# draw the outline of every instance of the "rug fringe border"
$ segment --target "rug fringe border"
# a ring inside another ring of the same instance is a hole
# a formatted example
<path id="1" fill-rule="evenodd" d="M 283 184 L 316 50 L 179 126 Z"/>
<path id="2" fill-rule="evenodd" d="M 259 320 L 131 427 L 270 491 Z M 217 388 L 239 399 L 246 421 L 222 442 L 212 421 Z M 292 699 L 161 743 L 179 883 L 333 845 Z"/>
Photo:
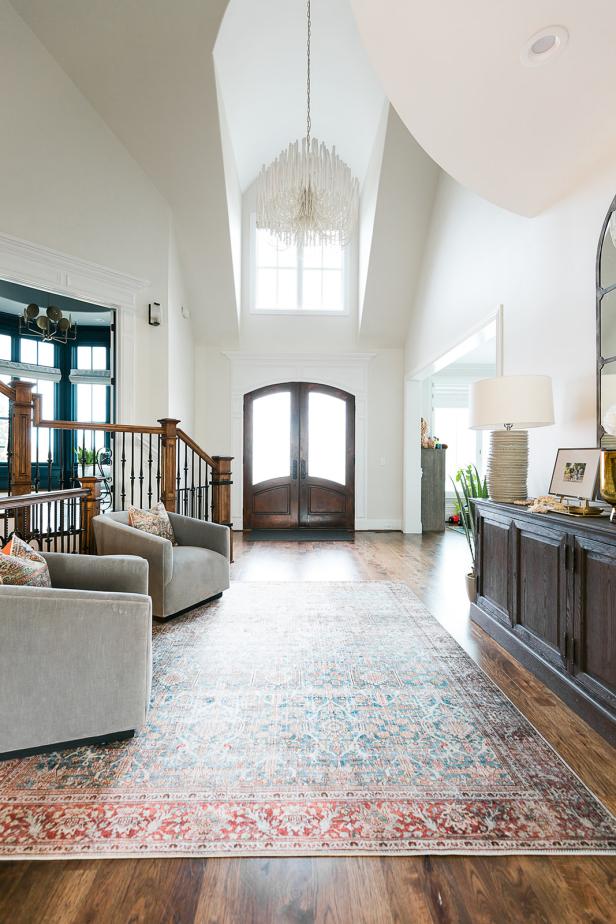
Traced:
<path id="1" fill-rule="evenodd" d="M 166 859 L 256 859 L 279 858 L 297 859 L 306 858 L 379 857 L 448 856 L 452 857 L 523 856 L 591 856 L 595 857 L 616 856 L 616 849 L 602 850 L 527 850 L 485 849 L 469 851 L 418 849 L 386 852 L 380 851 L 303 851 L 299 852 L 275 851 L 244 853 L 218 851 L 208 852 L 197 851 L 159 852 L 146 852 L 122 851 L 111 853 L 71 853 L 63 855 L 16 854 L 11 856 L 0 856 L 0 863 L 29 860 L 54 862 L 139 859 L 149 860 Z"/>

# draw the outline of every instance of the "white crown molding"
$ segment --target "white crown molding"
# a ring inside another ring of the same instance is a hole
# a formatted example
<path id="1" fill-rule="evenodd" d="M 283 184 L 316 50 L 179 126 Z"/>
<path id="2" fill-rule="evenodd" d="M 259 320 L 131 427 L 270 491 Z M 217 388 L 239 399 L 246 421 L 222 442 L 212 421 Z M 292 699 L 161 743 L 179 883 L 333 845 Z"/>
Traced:
<path id="1" fill-rule="evenodd" d="M 135 368 L 134 357 L 136 338 L 136 313 L 138 293 L 151 285 L 148 281 L 30 242 L 0 232 L 0 279 L 85 301 L 116 310 L 116 370 L 117 374 L 116 393 L 117 419 L 123 422 L 134 423 Z"/>
<path id="2" fill-rule="evenodd" d="M 328 353 L 324 352 L 314 353 L 258 353 L 246 351 L 222 351 L 223 355 L 227 356 L 233 363 L 240 364 L 271 366 L 280 366 L 282 361 L 296 364 L 320 366 L 344 366 L 357 367 L 364 366 L 378 354 L 373 352 L 365 353 Z"/>
<path id="3" fill-rule="evenodd" d="M 33 287 L 111 308 L 135 310 L 137 293 L 150 285 L 149 281 L 30 242 L 0 232 L 0 278 L 16 283 Z"/>

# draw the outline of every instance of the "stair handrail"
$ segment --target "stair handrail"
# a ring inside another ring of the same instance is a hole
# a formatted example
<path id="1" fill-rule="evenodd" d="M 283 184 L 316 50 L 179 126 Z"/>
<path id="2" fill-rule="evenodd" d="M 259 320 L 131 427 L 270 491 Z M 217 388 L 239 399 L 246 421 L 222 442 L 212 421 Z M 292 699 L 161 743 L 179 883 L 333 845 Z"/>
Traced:
<path id="1" fill-rule="evenodd" d="M 12 448 L 9 459 L 11 493 L 23 498 L 29 495 L 32 489 L 32 463 L 31 459 L 32 429 L 37 428 L 70 431 L 94 431 L 110 433 L 133 434 L 137 436 L 154 435 L 160 437 L 161 484 L 160 496 L 167 510 L 175 512 L 180 482 L 177 465 L 178 440 L 183 443 L 209 467 L 211 476 L 212 506 L 212 522 L 230 525 L 231 456 L 210 456 L 184 430 L 178 429 L 179 420 L 172 418 L 160 418 L 159 426 L 46 419 L 42 417 L 42 396 L 33 391 L 35 384 L 13 379 L 10 385 L 0 382 L 0 392 L 9 398 Z M 92 477 L 92 496 L 89 510 L 100 504 L 100 478 Z M 40 504 L 43 492 L 37 492 Z M 51 492 L 45 492 L 45 496 L 50 496 Z"/>

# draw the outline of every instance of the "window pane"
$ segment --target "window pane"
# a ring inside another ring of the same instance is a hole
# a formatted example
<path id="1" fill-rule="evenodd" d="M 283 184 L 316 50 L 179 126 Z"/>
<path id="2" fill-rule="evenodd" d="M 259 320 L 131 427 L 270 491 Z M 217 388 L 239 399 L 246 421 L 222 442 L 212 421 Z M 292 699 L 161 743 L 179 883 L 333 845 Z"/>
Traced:
<path id="1" fill-rule="evenodd" d="M 303 261 L 304 267 L 309 268 L 320 269 L 322 265 L 322 259 L 323 257 L 321 245 L 316 245 L 314 246 L 305 246 L 303 250 Z"/>
<path id="2" fill-rule="evenodd" d="M 40 365 L 55 366 L 55 352 L 53 344 L 40 342 L 38 345 L 38 364 Z"/>
<path id="3" fill-rule="evenodd" d="M 320 310 L 322 306 L 322 295 L 321 290 L 322 278 L 322 274 L 320 270 L 308 270 L 303 271 L 303 296 L 302 307 L 306 310 Z"/>
<path id="4" fill-rule="evenodd" d="M 297 308 L 297 274 L 295 270 L 291 269 L 279 270 L 278 291 L 278 299 L 275 307 L 285 310 L 292 310 Z"/>
<path id="5" fill-rule="evenodd" d="M 330 480 L 342 484 L 346 484 L 346 401 L 335 397 L 318 392 L 309 392 L 308 433 L 308 471 L 310 476 Z"/>
<path id="6" fill-rule="evenodd" d="M 278 266 L 284 268 L 297 268 L 298 261 L 297 248 L 293 245 L 287 245 L 277 244 Z"/>
<path id="7" fill-rule="evenodd" d="M 95 370 L 107 370 L 107 347 L 92 347 L 92 368 Z"/>
<path id="8" fill-rule="evenodd" d="M 322 264 L 324 268 L 337 269 L 342 269 L 343 263 L 343 248 L 339 245 L 323 246 L 323 259 Z"/>
<path id="9" fill-rule="evenodd" d="M 291 403 L 291 393 L 283 391 L 257 398 L 253 403 L 253 464 L 252 483 L 256 484 L 274 478 L 290 476 Z"/>
<path id="10" fill-rule="evenodd" d="M 256 238 L 257 266 L 262 267 L 266 266 L 275 268 L 278 264 L 278 248 L 274 236 L 264 229 L 257 229 Z"/>
<path id="11" fill-rule="evenodd" d="M 324 310 L 341 310 L 343 306 L 342 277 L 341 271 L 335 270 L 325 270 L 323 273 L 323 287 L 322 306 Z"/>
<path id="12" fill-rule="evenodd" d="M 11 336 L 2 334 L 4 335 L 0 335 L 0 359 L 11 360 Z"/>
<path id="13" fill-rule="evenodd" d="M 38 392 L 42 397 L 41 411 L 44 420 L 55 419 L 55 385 L 52 381 L 39 380 L 35 382 L 35 387 L 34 391 Z M 37 428 L 34 432 L 32 446 L 32 461 L 36 460 L 38 455 L 39 462 L 43 462 L 47 460 L 52 442 L 52 431 L 46 428 Z"/>
<path id="14" fill-rule="evenodd" d="M 26 338 L 20 338 L 20 358 L 21 362 L 36 364 L 37 362 L 37 344 L 34 340 Z"/>
<path id="15" fill-rule="evenodd" d="M 77 420 L 85 422 L 92 422 L 92 390 L 93 386 L 88 384 L 77 384 Z"/>
<path id="16" fill-rule="evenodd" d="M 0 462 L 8 462 L 8 439 L 9 423 L 8 419 L 9 409 L 9 400 L 4 396 L 0 394 Z M 10 380 L 10 376 L 2 375 L 0 379 L 4 383 L 8 384 Z"/>
<path id="17" fill-rule="evenodd" d="M 88 370 L 92 369 L 92 348 L 89 346 L 79 346 L 77 349 L 77 367 L 81 370 Z"/>
<path id="18" fill-rule="evenodd" d="M 92 389 L 92 421 L 97 422 L 105 422 L 107 418 L 107 386 L 100 384 L 90 386 Z"/>
<path id="19" fill-rule="evenodd" d="M 257 309 L 266 310 L 277 308 L 277 271 L 274 269 L 257 269 L 257 291 L 256 305 Z"/>

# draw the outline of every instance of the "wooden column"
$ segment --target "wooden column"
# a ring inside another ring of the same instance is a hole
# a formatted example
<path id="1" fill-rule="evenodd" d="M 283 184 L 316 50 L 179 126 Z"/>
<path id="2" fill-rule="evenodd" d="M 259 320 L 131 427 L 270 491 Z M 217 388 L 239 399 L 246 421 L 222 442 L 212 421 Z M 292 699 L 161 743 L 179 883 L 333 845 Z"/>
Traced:
<path id="1" fill-rule="evenodd" d="M 179 419 L 163 418 L 158 421 L 163 429 L 161 448 L 162 453 L 161 468 L 161 499 L 167 511 L 176 512 L 177 468 L 177 427 Z"/>
<path id="2" fill-rule="evenodd" d="M 233 540 L 231 510 L 231 498 L 232 472 L 231 463 L 234 457 L 224 456 L 212 456 L 215 466 L 212 472 L 212 522 L 230 527 L 230 560 L 233 561 Z"/>
<path id="3" fill-rule="evenodd" d="M 32 465 L 31 461 L 32 431 L 32 391 L 35 384 L 15 380 L 11 380 L 11 386 L 15 388 L 15 399 L 12 405 L 11 414 L 11 494 L 16 495 L 29 494 L 32 490 Z"/>
<path id="4" fill-rule="evenodd" d="M 15 390 L 15 398 L 11 405 L 10 464 L 10 494 L 15 497 L 31 493 L 32 489 L 32 392 L 35 384 L 12 379 L 11 385 Z M 14 528 L 24 538 L 30 534 L 30 508 L 23 508 L 15 511 Z"/>
<path id="5" fill-rule="evenodd" d="M 100 515 L 101 484 L 105 479 L 95 476 L 84 476 L 78 478 L 81 487 L 88 490 L 88 495 L 80 499 L 80 520 L 81 524 L 80 545 L 80 552 L 87 554 L 96 554 L 94 535 L 92 524 L 93 517 Z"/>

